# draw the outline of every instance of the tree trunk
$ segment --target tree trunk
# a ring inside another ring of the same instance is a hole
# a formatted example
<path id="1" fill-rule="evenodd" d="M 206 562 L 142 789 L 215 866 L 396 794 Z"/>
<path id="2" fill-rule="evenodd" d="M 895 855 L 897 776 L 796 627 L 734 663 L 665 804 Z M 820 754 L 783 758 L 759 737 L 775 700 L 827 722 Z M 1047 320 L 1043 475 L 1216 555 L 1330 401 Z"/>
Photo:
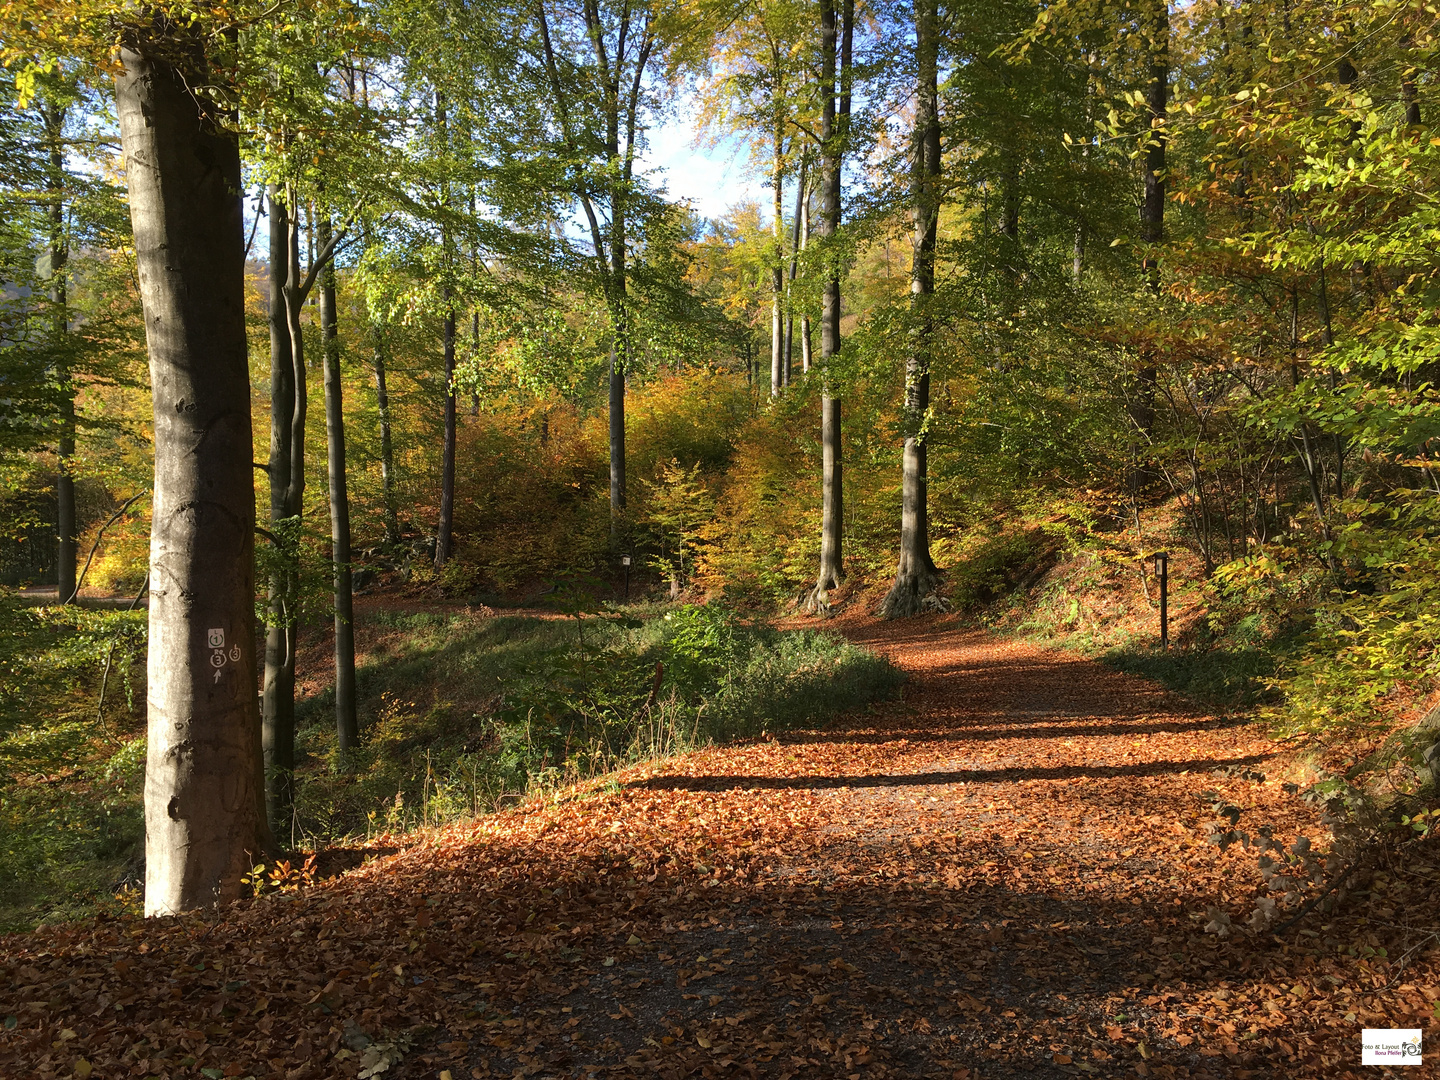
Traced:
<path id="1" fill-rule="evenodd" d="M 286 288 L 289 271 L 292 227 L 288 206 L 274 185 L 268 191 L 270 290 L 269 319 L 271 363 L 271 418 L 269 463 L 271 542 L 277 544 L 268 590 L 269 612 L 267 622 L 262 693 L 263 737 L 266 801 L 269 824 L 278 836 L 288 831 L 289 778 L 292 768 L 294 717 L 294 610 L 295 590 L 294 555 L 284 523 L 296 515 L 290 496 L 292 469 L 292 431 L 295 412 L 295 366 L 293 361 Z"/>
<path id="2" fill-rule="evenodd" d="M 472 312 L 471 335 L 471 361 L 475 370 L 479 371 L 480 361 L 479 355 L 480 349 L 480 316 L 478 308 Z M 477 388 L 472 391 L 470 413 L 471 417 L 478 417 L 480 412 L 480 396 Z M 478 254 L 475 260 L 475 271 L 477 278 L 480 272 Z M 472 216 L 474 214 L 472 198 Z"/>
<path id="3" fill-rule="evenodd" d="M 623 538 L 621 534 L 626 503 L 625 477 L 625 377 L 621 347 L 618 343 L 611 346 L 608 383 L 609 437 L 609 493 L 611 512 L 611 546 L 618 548 Z"/>
<path id="4" fill-rule="evenodd" d="M 1002 221 L 1001 232 L 1005 239 L 1004 250 L 1004 269 L 1007 284 L 1012 292 L 1006 303 L 1013 308 L 1019 299 L 1016 295 L 1020 287 L 1024 266 L 1024 255 L 1020 238 L 1021 178 L 1017 152 L 1012 148 L 1007 154 L 1008 158 L 1001 180 Z"/>
<path id="5" fill-rule="evenodd" d="M 801 347 L 802 371 L 808 374 L 813 364 L 812 347 L 811 322 L 808 311 L 802 313 L 800 341 Z M 810 212 L 810 194 L 807 189 L 800 205 L 801 216 L 799 250 L 802 254 L 807 250 L 811 233 Z"/>
<path id="6" fill-rule="evenodd" d="M 929 406 L 929 349 L 933 326 L 926 306 L 934 288 L 941 152 L 940 125 L 938 110 L 938 34 L 936 0 L 915 0 L 917 79 L 915 130 L 913 135 L 912 190 L 913 251 L 911 281 L 913 325 L 912 346 L 907 358 L 904 410 L 905 437 L 902 461 L 902 516 L 899 561 L 896 577 L 880 608 L 881 615 L 888 618 L 918 613 L 941 580 L 931 556 L 928 539 L 926 416 Z"/>
<path id="7" fill-rule="evenodd" d="M 1161 294 L 1161 282 L 1157 248 L 1163 238 L 1166 160 L 1170 25 L 1167 0 L 1152 0 L 1151 56 L 1146 101 L 1152 133 L 1145 152 L 1141 239 L 1146 248 L 1142 268 L 1147 287 L 1157 303 Z M 1143 458 L 1152 439 L 1155 417 L 1155 401 L 1158 372 L 1154 346 L 1145 350 L 1128 412 L 1135 440 L 1131 484 L 1132 494 L 1137 495 L 1153 479 L 1154 469 Z"/>
<path id="8" fill-rule="evenodd" d="M 774 249 L 771 261 L 772 322 L 771 331 L 771 396 L 777 398 L 785 382 L 784 361 L 784 293 L 785 285 L 783 257 L 784 132 L 783 115 L 774 117 L 774 129 L 772 135 L 772 230 Z M 778 51 L 774 51 L 773 62 L 778 73 L 780 61 Z"/>
<path id="9" fill-rule="evenodd" d="M 626 224 L 623 193 L 617 189 L 612 196 L 612 217 L 610 241 L 610 276 L 612 338 L 609 373 L 609 468 L 612 548 L 618 550 L 625 538 L 623 534 L 626 503 L 625 418 L 625 395 L 629 356 L 626 244 Z"/>
<path id="10" fill-rule="evenodd" d="M 306 283 L 301 274 L 299 222 L 295 210 L 298 203 L 292 188 L 288 196 L 289 214 L 288 228 L 282 238 L 285 251 L 285 283 L 281 291 L 289 346 L 291 405 L 288 433 L 288 473 L 285 477 L 284 518 L 291 521 L 294 532 L 282 553 L 286 583 L 280 668 L 271 675 L 272 652 L 267 634 L 264 741 L 267 779 L 267 811 L 272 830 L 282 836 L 293 827 L 295 713 L 294 694 L 299 624 L 299 533 L 302 519 L 305 478 L 304 438 L 308 411 L 308 391 L 301 313 L 313 279 Z"/>
<path id="11" fill-rule="evenodd" d="M 377 320 L 371 326 L 373 343 L 372 360 L 380 429 L 380 450 L 385 543 L 392 548 L 400 543 L 395 485 L 394 458 L 383 329 Z"/>
<path id="12" fill-rule="evenodd" d="M 844 580 L 843 551 L 843 497 L 842 414 L 840 398 L 834 394 L 832 365 L 841 348 L 840 324 L 841 314 L 840 266 L 832 251 L 827 250 L 821 321 L 822 413 L 822 530 L 819 574 L 805 604 L 807 610 L 823 613 L 830 609 L 830 592 Z M 853 36 L 854 0 L 845 0 L 840 28 L 838 84 L 836 59 L 837 30 L 834 0 L 821 0 L 823 109 L 821 126 L 823 179 L 822 237 L 829 242 L 836 234 L 840 221 L 842 168 L 850 105 L 850 58 Z"/>
<path id="13" fill-rule="evenodd" d="M 255 515 L 243 269 L 244 249 L 238 140 L 192 88 L 209 85 L 199 33 L 158 35 L 127 33 L 116 91 L 153 390 L 155 450 L 148 656 L 148 744 L 145 786 L 147 915 L 169 914 L 234 898 L 266 839 L 255 779 L 257 731 L 253 553 Z"/>
<path id="14" fill-rule="evenodd" d="M 78 552 L 75 489 L 72 469 L 75 446 L 75 405 L 68 345 L 69 326 L 66 266 L 68 259 L 65 224 L 64 126 L 67 111 L 63 106 L 47 104 L 41 108 L 49 159 L 47 182 L 49 233 L 48 264 L 53 338 L 56 349 L 56 378 L 63 392 L 59 421 L 56 487 L 57 513 L 57 602 L 66 604 L 76 592 Z"/>
<path id="15" fill-rule="evenodd" d="M 386 545 L 392 548 L 400 543 L 398 519 L 391 418 L 387 379 L 384 326 L 381 321 L 372 317 L 370 324 L 372 344 L 372 366 L 377 399 L 377 408 L 380 430 L 380 446 L 383 514 Z M 365 247 L 370 247 L 370 237 L 367 229 L 364 235 Z"/>
<path id="16" fill-rule="evenodd" d="M 802 155 L 797 184 L 795 207 L 791 233 L 791 246 L 787 281 L 785 286 L 786 308 L 783 349 L 783 382 L 786 387 L 792 383 L 793 364 L 795 287 L 798 271 L 799 254 L 801 249 L 801 229 L 802 207 L 805 199 L 808 179 L 808 153 Z"/>
<path id="17" fill-rule="evenodd" d="M 335 274 L 332 263 L 321 273 L 320 316 L 324 349 L 324 388 L 328 458 L 327 474 L 331 525 L 334 608 L 335 711 L 338 743 L 342 755 L 358 747 L 359 740 L 356 701 L 350 522 L 347 485 L 343 400 Z M 328 246 L 331 240 L 331 226 L 328 219 L 321 219 L 319 229 L 321 245 Z"/>
<path id="18" fill-rule="evenodd" d="M 457 411 L 457 402 L 454 382 L 457 324 L 451 284 L 447 278 L 443 288 L 442 297 L 445 311 L 443 338 L 445 385 L 446 389 L 440 503 L 433 565 L 438 574 L 451 556 L 453 537 L 454 491 Z M 446 101 L 438 89 L 435 96 L 437 125 L 448 150 L 448 126 Z M 442 241 L 444 264 L 443 272 L 448 275 L 453 268 L 452 247 L 448 227 L 442 227 Z M 448 185 L 445 190 L 444 203 L 449 204 Z"/>
<path id="19" fill-rule="evenodd" d="M 457 401 L 454 384 L 456 328 L 455 312 L 450 305 L 450 291 L 448 285 L 445 290 L 445 299 L 447 306 L 443 332 L 444 338 L 444 363 L 446 388 L 440 505 L 434 565 L 437 572 L 442 569 L 452 554 L 453 530 L 457 409 Z"/>

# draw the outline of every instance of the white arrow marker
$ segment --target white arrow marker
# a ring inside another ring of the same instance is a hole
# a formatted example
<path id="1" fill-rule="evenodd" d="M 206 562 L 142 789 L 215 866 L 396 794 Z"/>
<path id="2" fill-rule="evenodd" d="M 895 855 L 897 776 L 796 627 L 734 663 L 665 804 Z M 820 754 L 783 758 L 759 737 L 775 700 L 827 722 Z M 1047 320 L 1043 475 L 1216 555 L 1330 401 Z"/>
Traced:
<path id="1" fill-rule="evenodd" d="M 217 669 L 214 673 L 214 682 L 218 683 L 220 680 L 222 675 L 222 671 Z"/>

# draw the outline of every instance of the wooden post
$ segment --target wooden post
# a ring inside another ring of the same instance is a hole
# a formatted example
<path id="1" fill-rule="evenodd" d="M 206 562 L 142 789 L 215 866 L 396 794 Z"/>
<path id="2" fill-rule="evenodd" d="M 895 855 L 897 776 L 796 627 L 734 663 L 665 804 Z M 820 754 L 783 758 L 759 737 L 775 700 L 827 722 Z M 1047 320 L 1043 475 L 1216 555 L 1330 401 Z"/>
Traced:
<path id="1" fill-rule="evenodd" d="M 1154 552 L 1155 568 L 1159 586 L 1160 640 L 1161 648 L 1168 651 L 1168 552 Z"/>

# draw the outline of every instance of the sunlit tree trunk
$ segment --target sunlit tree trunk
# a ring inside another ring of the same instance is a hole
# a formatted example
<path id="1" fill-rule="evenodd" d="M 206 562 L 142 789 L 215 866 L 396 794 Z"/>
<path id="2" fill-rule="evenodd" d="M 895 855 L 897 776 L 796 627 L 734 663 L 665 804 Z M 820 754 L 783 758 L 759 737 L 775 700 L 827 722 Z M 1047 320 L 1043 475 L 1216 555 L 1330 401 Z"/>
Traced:
<path id="1" fill-rule="evenodd" d="M 783 108 L 777 99 L 773 120 L 772 141 L 772 218 L 773 254 L 771 260 L 772 317 L 771 322 L 771 397 L 778 396 L 785 382 L 784 359 L 784 299 L 785 283 L 783 257 L 784 138 L 785 134 Z M 781 60 L 778 47 L 772 47 L 772 64 L 778 81 Z M 778 84 L 773 91 L 779 98 L 780 90 Z"/>
<path id="2" fill-rule="evenodd" d="M 792 383 L 795 319 L 794 308 L 796 300 L 795 291 L 802 240 L 801 227 L 803 208 L 807 195 L 808 154 L 802 157 L 797 184 L 795 210 L 792 223 L 791 246 L 787 282 L 785 288 L 787 303 L 784 330 L 783 382 L 787 387 Z"/>
<path id="3" fill-rule="evenodd" d="M 611 220 L 608 251 L 609 263 L 608 272 L 612 337 L 609 374 L 609 492 L 611 512 L 611 545 L 617 550 L 623 544 L 626 503 L 626 380 L 631 359 L 629 323 L 627 233 L 628 165 L 624 184 L 614 184 L 611 195 Z M 618 131 L 620 117 L 618 107 L 609 113 L 608 152 L 613 163 L 620 159 Z"/>
<path id="4" fill-rule="evenodd" d="M 295 586 L 294 551 L 284 524 L 298 513 L 291 500 L 293 429 L 295 410 L 295 377 L 286 289 L 289 271 L 293 227 L 288 206 L 280 190 L 273 185 L 268 192 L 270 299 L 269 303 L 271 416 L 268 468 L 271 527 L 269 541 L 274 547 L 268 591 L 269 610 L 266 630 L 262 702 L 266 800 L 271 826 L 279 835 L 288 832 L 288 820 L 280 820 L 287 804 L 290 762 L 285 748 L 293 743 L 294 717 L 294 611 Z"/>
<path id="5" fill-rule="evenodd" d="M 830 592 L 844 580 L 843 551 L 843 476 L 841 400 L 835 392 L 833 365 L 841 346 L 841 266 L 832 249 L 827 251 L 821 315 L 822 421 L 822 525 L 820 565 L 816 583 L 806 599 L 807 610 L 823 612 L 830 608 Z M 828 242 L 836 235 L 840 220 L 843 157 L 850 109 L 850 63 L 853 34 L 854 0 L 845 0 L 838 30 L 839 59 L 837 88 L 837 17 L 833 0 L 821 0 L 823 106 L 821 123 L 822 191 L 821 237 Z"/>
<path id="6" fill-rule="evenodd" d="M 332 262 L 321 275 L 320 314 L 324 352 L 324 387 L 327 445 L 327 473 L 331 526 L 334 615 L 335 710 L 338 745 L 342 753 L 355 749 L 359 742 L 356 700 L 350 519 L 348 496 L 341 365 L 335 274 Z M 330 221 L 321 220 L 319 230 L 321 245 L 328 245 L 332 239 Z"/>
<path id="7" fill-rule="evenodd" d="M 604 132 L 587 130 L 581 107 L 588 108 L 567 83 L 551 37 L 549 15 L 543 2 L 535 5 L 552 105 L 567 149 L 578 154 L 603 150 L 606 181 L 595 190 L 585 183 L 578 197 L 590 234 L 596 276 L 601 282 L 611 326 L 609 374 L 610 543 L 616 550 L 625 540 L 626 474 L 625 449 L 625 391 L 632 355 L 629 319 L 628 274 L 629 201 L 641 115 L 641 98 L 646 70 L 657 42 L 651 9 L 624 3 L 619 11 L 605 10 L 599 0 L 586 3 L 580 12 L 594 65 L 593 99 L 604 124 Z M 608 229 L 597 204 L 597 196 L 609 203 Z"/>
<path id="8" fill-rule="evenodd" d="M 450 290 L 448 284 L 443 292 L 446 311 L 443 326 L 443 356 L 445 383 L 444 424 L 440 502 L 434 563 L 437 572 L 443 568 L 452 554 L 453 538 L 455 475 L 455 459 L 457 440 L 457 401 L 454 383 L 456 356 L 456 317 L 450 298 Z"/>
<path id="9" fill-rule="evenodd" d="M 444 310 L 443 339 L 443 357 L 445 384 L 444 427 L 440 500 L 433 567 L 438 572 L 443 569 L 452 554 L 453 539 L 455 460 L 457 437 L 457 401 L 454 381 L 456 361 L 456 335 L 457 323 L 451 283 L 447 279 L 442 289 L 442 302 Z M 443 95 L 436 91 L 436 122 L 448 151 L 447 109 Z M 447 225 L 443 230 L 444 274 L 449 275 L 453 264 L 449 231 Z M 448 192 L 444 201 L 448 205 Z"/>
<path id="10" fill-rule="evenodd" d="M 125 34 L 116 91 L 153 393 L 155 473 L 150 565 L 146 792 L 146 914 L 168 914 L 233 898 L 266 838 L 255 778 L 257 732 L 253 557 L 255 515 L 243 271 L 244 247 L 238 138 L 194 88 L 209 86 L 201 35 L 160 24 Z"/>
<path id="11" fill-rule="evenodd" d="M 808 374 L 813 364 L 811 319 L 808 311 L 803 311 L 801 317 L 800 343 L 801 347 L 802 371 Z M 802 254 L 807 250 L 811 234 L 810 207 L 810 194 L 807 190 L 801 203 L 801 217 L 799 250 Z"/>
<path id="12" fill-rule="evenodd" d="M 376 395 L 380 442 L 380 457 L 382 492 L 382 512 L 386 545 L 393 548 L 400 543 L 392 428 L 388 381 L 385 328 L 380 318 L 371 315 L 369 325 L 372 371 Z M 371 240 L 367 227 L 363 235 L 365 247 L 369 248 Z"/>
<path id="13" fill-rule="evenodd" d="M 386 544 L 393 547 L 399 544 L 400 538 L 398 519 L 393 441 L 383 328 L 377 321 L 372 323 L 372 365 L 377 398 L 377 409 L 379 422 L 383 513 Z"/>
<path id="14" fill-rule="evenodd" d="M 1166 166 L 1170 30 L 1168 0 L 1151 0 L 1149 36 L 1150 60 L 1145 99 L 1151 130 L 1143 162 L 1144 187 L 1141 211 L 1141 239 L 1146 248 L 1142 270 L 1147 288 L 1158 305 L 1161 293 L 1161 281 L 1158 252 L 1164 233 L 1165 170 Z M 1158 372 L 1154 346 L 1144 352 L 1128 411 L 1135 441 L 1130 489 L 1136 494 L 1150 482 L 1154 470 L 1144 461 L 1155 423 L 1155 401 Z"/>
<path id="15" fill-rule="evenodd" d="M 47 258 L 53 340 L 56 350 L 55 377 L 61 392 L 57 455 L 56 495 L 57 505 L 57 600 L 65 604 L 76 593 L 77 553 L 77 528 L 75 486 L 73 474 L 76 416 L 68 343 L 69 327 L 67 284 L 68 248 L 65 223 L 66 199 L 64 131 L 67 109 L 62 105 L 46 102 L 41 108 L 49 165 L 46 179 L 47 211 L 49 230 Z"/>
<path id="16" fill-rule="evenodd" d="M 911 283 L 913 326 L 911 350 L 907 358 L 903 415 L 905 438 L 902 459 L 902 516 L 899 561 L 896 578 L 880 609 L 885 618 L 917 613 L 941 580 L 930 554 L 928 532 L 926 423 L 929 404 L 931 317 L 926 306 L 934 291 L 935 263 L 941 169 L 941 145 L 938 106 L 938 34 L 936 0 L 915 0 L 916 53 L 917 63 L 916 113 L 912 155 L 912 199 L 913 249 Z"/>
<path id="17" fill-rule="evenodd" d="M 302 274 L 297 210 L 299 202 L 292 188 L 282 196 L 270 189 L 272 289 L 270 318 L 272 377 L 270 476 L 272 521 L 277 527 L 270 540 L 280 550 L 271 584 L 263 687 L 263 744 L 265 761 L 267 814 L 275 835 L 287 836 L 293 823 L 295 713 L 294 697 L 299 611 L 299 530 L 304 508 L 305 464 L 304 440 L 308 407 L 308 390 L 301 311 L 320 274 L 331 262 L 337 237 L 330 235 L 311 247 L 308 269 Z"/>

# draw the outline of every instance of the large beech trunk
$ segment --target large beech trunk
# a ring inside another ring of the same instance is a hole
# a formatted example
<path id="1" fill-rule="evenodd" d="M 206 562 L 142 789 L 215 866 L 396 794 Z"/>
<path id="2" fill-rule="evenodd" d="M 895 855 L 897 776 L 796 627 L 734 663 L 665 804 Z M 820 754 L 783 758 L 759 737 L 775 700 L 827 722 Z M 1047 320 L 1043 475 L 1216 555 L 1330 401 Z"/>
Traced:
<path id="1" fill-rule="evenodd" d="M 359 740 L 357 712 L 351 559 L 351 537 L 347 483 L 343 399 L 335 274 L 332 262 L 321 274 L 320 315 L 324 353 L 324 393 L 328 457 L 328 485 L 332 540 L 334 622 L 335 706 L 338 746 L 342 753 L 357 748 Z M 321 244 L 328 247 L 332 240 L 330 221 L 322 220 L 318 231 Z"/>
<path id="2" fill-rule="evenodd" d="M 121 49 L 116 91 L 153 390 L 155 447 L 148 653 L 148 752 L 145 787 L 147 916 L 168 914 L 234 898 L 263 841 L 263 820 L 255 779 L 259 722 L 256 701 L 253 553 L 255 515 L 244 299 L 240 160 L 237 137 L 222 128 L 193 87 L 208 85 L 198 34 L 188 40 L 162 30 L 163 43 L 138 33 Z"/>
<path id="3" fill-rule="evenodd" d="M 902 516 L 899 561 L 896 578 L 879 611 L 887 618 L 918 613 L 941 580 L 932 559 L 928 542 L 927 455 L 924 426 L 929 405 L 929 351 L 932 326 L 926 304 L 934 291 L 935 263 L 941 169 L 941 145 L 938 106 L 938 36 L 936 0 L 915 0 L 917 79 L 915 130 L 913 135 L 912 194 L 913 251 L 911 281 L 912 311 L 917 321 L 912 330 L 912 347 L 907 357 L 904 408 L 905 437 L 902 461 Z"/>
<path id="4" fill-rule="evenodd" d="M 832 252 L 827 251 L 826 276 L 822 293 L 821 333 L 822 403 L 822 530 L 819 574 L 804 604 L 809 611 L 825 612 L 830 608 L 830 592 L 844 580 L 843 553 L 843 476 L 841 399 L 833 393 L 832 365 L 841 348 L 841 304 L 840 267 Z M 833 0 L 821 0 L 823 102 L 821 123 L 822 201 L 820 236 L 827 241 L 834 237 L 840 223 L 843 156 L 850 109 L 850 63 L 853 34 L 854 0 L 845 0 L 838 30 L 839 58 L 837 87 L 837 18 Z"/>

